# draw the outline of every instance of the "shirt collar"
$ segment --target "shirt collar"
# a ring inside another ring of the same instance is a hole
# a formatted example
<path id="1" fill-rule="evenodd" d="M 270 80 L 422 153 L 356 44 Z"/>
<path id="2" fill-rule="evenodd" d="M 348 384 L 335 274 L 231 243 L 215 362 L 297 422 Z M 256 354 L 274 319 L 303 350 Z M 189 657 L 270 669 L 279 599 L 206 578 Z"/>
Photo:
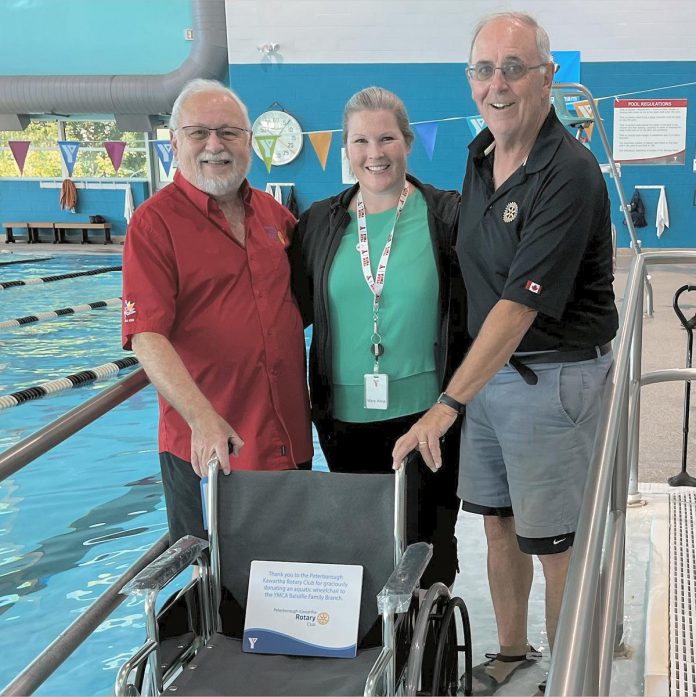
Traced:
<path id="1" fill-rule="evenodd" d="M 174 177 L 173 182 L 200 211 L 207 216 L 211 214 L 211 206 L 213 206 L 215 211 L 220 209 L 214 197 L 200 190 L 185 178 L 177 168 Z M 252 192 L 251 186 L 245 178 L 240 186 L 240 192 L 242 200 L 246 203 L 250 203 Z"/>
<path id="2" fill-rule="evenodd" d="M 549 113 L 543 123 L 531 152 L 528 157 L 525 166 L 525 172 L 532 173 L 541 170 L 549 163 L 565 134 L 565 129 L 558 119 L 553 106 L 550 107 Z M 469 146 L 470 153 L 476 164 L 480 164 L 483 159 L 493 150 L 494 141 L 493 134 L 486 128 L 476 136 Z"/>

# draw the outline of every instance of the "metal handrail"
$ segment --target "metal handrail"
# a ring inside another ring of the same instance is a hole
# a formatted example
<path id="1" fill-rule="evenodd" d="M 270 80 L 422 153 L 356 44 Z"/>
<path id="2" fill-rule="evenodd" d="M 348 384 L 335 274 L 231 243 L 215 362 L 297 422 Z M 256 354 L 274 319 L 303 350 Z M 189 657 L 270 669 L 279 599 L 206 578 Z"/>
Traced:
<path id="1" fill-rule="evenodd" d="M 642 307 L 646 268 L 653 265 L 696 263 L 696 251 L 640 253 L 633 261 L 629 271 L 621 314 L 620 331 L 614 342 L 615 362 L 606 385 L 597 437 L 589 470 L 569 568 L 546 691 L 547 695 L 609 695 L 611 662 L 623 611 L 621 606 L 624 564 L 625 518 L 629 471 L 637 482 L 637 448 L 632 447 L 630 427 L 639 428 L 636 421 L 629 427 L 629 414 L 638 410 L 639 390 L 632 390 L 633 383 L 642 379 L 635 375 L 633 359 L 640 356 L 643 312 Z M 659 381 L 694 378 L 694 370 L 669 370 L 645 375 L 646 384 Z M 629 451 L 635 461 L 629 462 Z"/>
<path id="2" fill-rule="evenodd" d="M 41 455 L 50 450 L 121 403 L 146 386 L 149 382 L 144 370 L 140 368 L 103 391 L 81 404 L 0 454 L 0 482 L 12 475 Z"/>
<path id="3" fill-rule="evenodd" d="M 169 534 L 165 534 L 146 552 L 75 621 L 65 630 L 16 677 L 3 689 L 0 695 L 29 695 L 44 682 L 125 599 L 120 593 L 123 586 L 167 548 Z M 141 367 L 92 398 L 81 404 L 0 454 L 0 482 L 12 475 L 133 395 L 150 382 Z"/>
<path id="4" fill-rule="evenodd" d="M 146 552 L 82 614 L 65 630 L 32 662 L 0 692 L 2 696 L 31 695 L 64 662 L 128 596 L 119 594 L 123 587 L 143 569 L 160 555 L 169 546 L 169 536 L 167 532 Z"/>

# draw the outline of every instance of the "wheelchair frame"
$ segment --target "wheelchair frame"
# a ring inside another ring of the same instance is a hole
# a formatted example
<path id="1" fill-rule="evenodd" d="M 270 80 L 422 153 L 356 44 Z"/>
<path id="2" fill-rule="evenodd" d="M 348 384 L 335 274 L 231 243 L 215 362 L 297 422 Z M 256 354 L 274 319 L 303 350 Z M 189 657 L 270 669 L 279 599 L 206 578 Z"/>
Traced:
<path id="1" fill-rule="evenodd" d="M 208 464 L 208 487 L 207 512 L 209 543 L 189 535 L 178 541 L 134 578 L 123 590 L 124 594 L 145 596 L 146 642 L 119 670 L 115 686 L 115 695 L 162 694 L 184 668 L 195 669 L 195 657 L 216 632 L 222 632 L 222 623 L 219 609 L 222 595 L 218 528 L 217 524 L 218 504 L 217 494 L 219 462 L 215 457 Z M 465 604 L 460 598 L 451 598 L 448 588 L 442 583 L 433 584 L 420 602 L 415 619 L 404 618 L 413 628 L 406 662 L 397 675 L 396 616 L 413 611 L 413 603 L 421 577 L 432 555 L 432 545 L 421 542 L 406 546 L 403 536 L 405 517 L 405 466 L 396 471 L 394 489 L 394 570 L 377 597 L 378 612 L 382 619 L 382 649 L 366 679 L 364 695 L 376 695 L 381 683 L 383 695 L 395 695 L 398 689 L 402 694 L 416 695 L 420 687 L 424 656 L 430 641 L 434 641 L 433 654 L 434 659 L 431 694 L 455 694 L 459 685 L 459 653 L 464 653 L 465 668 L 462 680 L 465 694 L 471 694 L 472 653 L 469 622 Z M 160 638 L 160 622 L 169 608 L 185 598 L 196 603 L 199 610 L 195 616 L 189 611 L 188 626 L 193 629 L 191 643 L 177 645 L 178 653 L 164 660 Z M 199 573 L 156 614 L 156 602 L 159 592 L 193 563 L 199 565 Z M 460 617 L 461 642 L 457 637 L 456 614 Z M 136 674 L 135 682 L 128 681 L 134 670 Z"/>

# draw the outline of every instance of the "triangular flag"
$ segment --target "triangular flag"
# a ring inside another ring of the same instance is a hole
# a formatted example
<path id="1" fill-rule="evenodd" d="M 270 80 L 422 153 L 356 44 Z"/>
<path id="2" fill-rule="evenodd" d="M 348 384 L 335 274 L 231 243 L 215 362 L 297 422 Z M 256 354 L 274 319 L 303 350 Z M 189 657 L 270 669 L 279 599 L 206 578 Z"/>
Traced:
<path id="1" fill-rule="evenodd" d="M 432 160 L 437 133 L 438 127 L 438 122 L 424 122 L 426 123 L 414 124 L 414 127 L 425 149 L 429 159 Z"/>
<path id="2" fill-rule="evenodd" d="M 122 141 L 105 141 L 103 144 L 111 161 L 115 171 L 118 172 L 122 162 L 123 155 L 126 145 L 126 143 Z"/>
<path id="3" fill-rule="evenodd" d="M 10 140 L 8 144 L 11 150 L 15 160 L 19 168 L 20 175 L 23 175 L 23 170 L 28 150 L 30 145 L 30 141 L 16 141 Z"/>
<path id="4" fill-rule="evenodd" d="M 278 135 L 265 135 L 261 136 L 255 136 L 255 141 L 260 152 L 261 158 L 266 166 L 268 172 L 270 173 L 271 169 L 273 156 L 277 143 Z"/>
<path id="5" fill-rule="evenodd" d="M 325 132 L 317 132 L 309 133 L 309 138 L 322 167 L 323 170 L 325 170 L 327 159 L 332 137 L 332 131 L 327 131 Z"/>
<path id="6" fill-rule="evenodd" d="M 63 160 L 68 171 L 68 176 L 71 177 L 80 146 L 80 141 L 65 141 L 59 140 L 58 142 Z"/>
<path id="7" fill-rule="evenodd" d="M 480 116 L 467 117 L 467 122 L 474 137 L 478 135 L 486 126 L 485 120 Z"/>
<path id="8" fill-rule="evenodd" d="M 158 157 L 166 176 L 169 176 L 169 172 L 172 164 L 173 159 L 171 142 L 168 140 L 155 140 L 153 143 Z"/>

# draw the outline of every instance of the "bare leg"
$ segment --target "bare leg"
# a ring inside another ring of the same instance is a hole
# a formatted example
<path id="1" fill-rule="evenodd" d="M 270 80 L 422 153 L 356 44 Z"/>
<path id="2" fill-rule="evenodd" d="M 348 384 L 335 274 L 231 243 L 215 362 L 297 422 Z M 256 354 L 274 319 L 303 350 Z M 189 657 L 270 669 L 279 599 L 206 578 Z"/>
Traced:
<path id="1" fill-rule="evenodd" d="M 546 581 L 545 605 L 546 613 L 546 626 L 550 649 L 553 649 L 560 610 L 571 553 L 571 548 L 559 554 L 539 555 Z"/>
<path id="2" fill-rule="evenodd" d="M 488 548 L 488 578 L 502 653 L 504 647 L 516 647 L 519 654 L 526 654 L 528 601 L 533 577 L 533 562 L 531 556 L 523 553 L 519 550 L 515 532 L 514 518 L 500 518 L 496 516 L 484 516 L 484 528 L 486 533 Z"/>

